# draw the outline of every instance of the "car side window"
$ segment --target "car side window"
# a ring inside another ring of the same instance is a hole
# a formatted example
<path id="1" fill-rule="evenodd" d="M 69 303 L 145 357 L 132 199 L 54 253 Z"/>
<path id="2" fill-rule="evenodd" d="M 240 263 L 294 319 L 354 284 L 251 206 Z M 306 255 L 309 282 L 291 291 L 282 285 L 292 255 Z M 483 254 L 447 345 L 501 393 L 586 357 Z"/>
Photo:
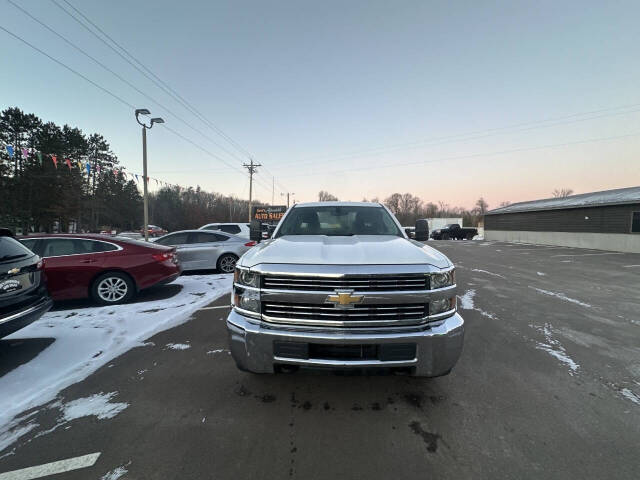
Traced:
<path id="1" fill-rule="evenodd" d="M 188 235 L 187 231 L 182 233 L 178 233 L 174 234 L 158 239 L 155 243 L 162 245 L 180 245 L 188 243 Z"/>
<path id="2" fill-rule="evenodd" d="M 35 249 L 36 249 L 37 239 L 27 239 L 25 240 L 20 240 L 21 243 L 30 250 L 35 253 L 38 254 Z"/>
<path id="3" fill-rule="evenodd" d="M 79 240 L 74 240 L 77 253 L 97 253 L 109 251 L 117 250 L 117 246 L 109 243 L 99 241 L 89 240 L 81 240 L 77 239 Z"/>
<path id="4" fill-rule="evenodd" d="M 214 233 L 204 232 L 193 232 L 189 234 L 188 244 L 206 243 L 210 243 L 219 241 L 218 238 L 220 235 Z"/>
<path id="5" fill-rule="evenodd" d="M 240 226 L 236 225 L 222 225 L 220 229 L 221 231 L 232 234 L 236 234 L 241 232 Z"/>
<path id="6" fill-rule="evenodd" d="M 220 230 L 220 226 L 218 225 L 211 225 L 204 227 L 203 230 Z"/>
<path id="7" fill-rule="evenodd" d="M 78 253 L 84 253 L 75 250 L 74 245 L 74 239 L 64 238 L 56 238 L 52 239 L 43 239 L 44 245 L 42 249 L 43 251 L 42 257 L 53 257 L 71 255 Z"/>
<path id="8" fill-rule="evenodd" d="M 229 240 L 230 237 L 224 235 L 218 234 L 214 234 L 217 242 L 225 241 Z"/>

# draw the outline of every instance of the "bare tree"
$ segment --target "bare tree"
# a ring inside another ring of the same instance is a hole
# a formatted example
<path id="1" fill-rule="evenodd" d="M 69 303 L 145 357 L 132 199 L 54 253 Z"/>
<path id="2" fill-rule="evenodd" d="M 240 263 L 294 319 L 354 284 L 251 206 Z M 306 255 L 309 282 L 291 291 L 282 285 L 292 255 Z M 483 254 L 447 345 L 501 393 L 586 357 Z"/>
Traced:
<path id="1" fill-rule="evenodd" d="M 488 203 L 485 201 L 483 197 L 480 197 L 476 202 L 474 211 L 475 210 L 476 211 L 478 215 L 484 215 L 488 209 L 489 207 Z"/>
<path id="2" fill-rule="evenodd" d="M 573 190 L 569 188 L 563 188 L 559 189 L 555 189 L 552 193 L 553 197 L 562 198 L 568 197 L 569 196 L 573 194 Z"/>
<path id="3" fill-rule="evenodd" d="M 505 207 L 511 205 L 511 202 L 509 201 L 504 201 L 499 204 L 500 207 Z"/>
<path id="4" fill-rule="evenodd" d="M 318 194 L 318 200 L 319 202 L 338 201 L 338 198 L 335 196 L 326 191 L 321 190 Z"/>

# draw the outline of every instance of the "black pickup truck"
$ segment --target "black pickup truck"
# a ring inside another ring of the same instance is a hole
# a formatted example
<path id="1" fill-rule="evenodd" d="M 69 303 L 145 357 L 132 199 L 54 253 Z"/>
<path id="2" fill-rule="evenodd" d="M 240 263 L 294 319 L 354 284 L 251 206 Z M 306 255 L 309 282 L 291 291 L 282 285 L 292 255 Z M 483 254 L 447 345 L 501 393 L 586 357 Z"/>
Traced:
<path id="1" fill-rule="evenodd" d="M 479 233 L 476 228 L 463 228 L 458 224 L 449 224 L 440 229 L 434 230 L 431 234 L 431 238 L 435 240 L 447 240 L 452 239 L 461 240 L 465 239 L 470 240 Z"/>

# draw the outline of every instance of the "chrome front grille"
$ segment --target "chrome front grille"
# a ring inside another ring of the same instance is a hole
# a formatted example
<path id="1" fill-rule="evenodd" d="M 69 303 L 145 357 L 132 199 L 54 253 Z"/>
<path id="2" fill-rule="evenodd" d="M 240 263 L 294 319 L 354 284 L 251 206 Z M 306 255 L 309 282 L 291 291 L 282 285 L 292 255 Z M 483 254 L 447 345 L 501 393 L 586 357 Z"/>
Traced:
<path id="1" fill-rule="evenodd" d="M 429 277 L 423 274 L 417 275 L 411 274 L 409 275 L 352 276 L 348 276 L 337 278 L 314 276 L 301 276 L 267 275 L 263 277 L 263 288 L 281 290 L 323 291 L 332 292 L 338 289 L 351 289 L 358 292 L 379 291 L 396 291 L 429 290 Z"/>
<path id="2" fill-rule="evenodd" d="M 265 320 L 282 323 L 290 323 L 310 325 L 331 325 L 345 327 L 408 325 L 418 325 L 428 316 L 428 303 L 384 304 L 359 304 L 347 309 L 342 309 L 329 304 L 288 303 L 274 302 L 262 302 L 262 313 Z"/>

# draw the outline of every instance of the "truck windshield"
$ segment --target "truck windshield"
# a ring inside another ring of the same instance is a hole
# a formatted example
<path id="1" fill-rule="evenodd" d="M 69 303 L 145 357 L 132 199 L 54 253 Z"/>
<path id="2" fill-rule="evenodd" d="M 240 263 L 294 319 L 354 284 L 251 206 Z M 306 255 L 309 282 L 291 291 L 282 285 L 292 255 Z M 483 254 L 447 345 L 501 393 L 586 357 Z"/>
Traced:
<path id="1" fill-rule="evenodd" d="M 318 206 L 296 207 L 285 218 L 275 237 L 290 235 L 316 235 L 339 236 L 366 235 L 385 235 L 402 236 L 400 230 L 388 212 L 383 207 L 345 206 Z"/>

